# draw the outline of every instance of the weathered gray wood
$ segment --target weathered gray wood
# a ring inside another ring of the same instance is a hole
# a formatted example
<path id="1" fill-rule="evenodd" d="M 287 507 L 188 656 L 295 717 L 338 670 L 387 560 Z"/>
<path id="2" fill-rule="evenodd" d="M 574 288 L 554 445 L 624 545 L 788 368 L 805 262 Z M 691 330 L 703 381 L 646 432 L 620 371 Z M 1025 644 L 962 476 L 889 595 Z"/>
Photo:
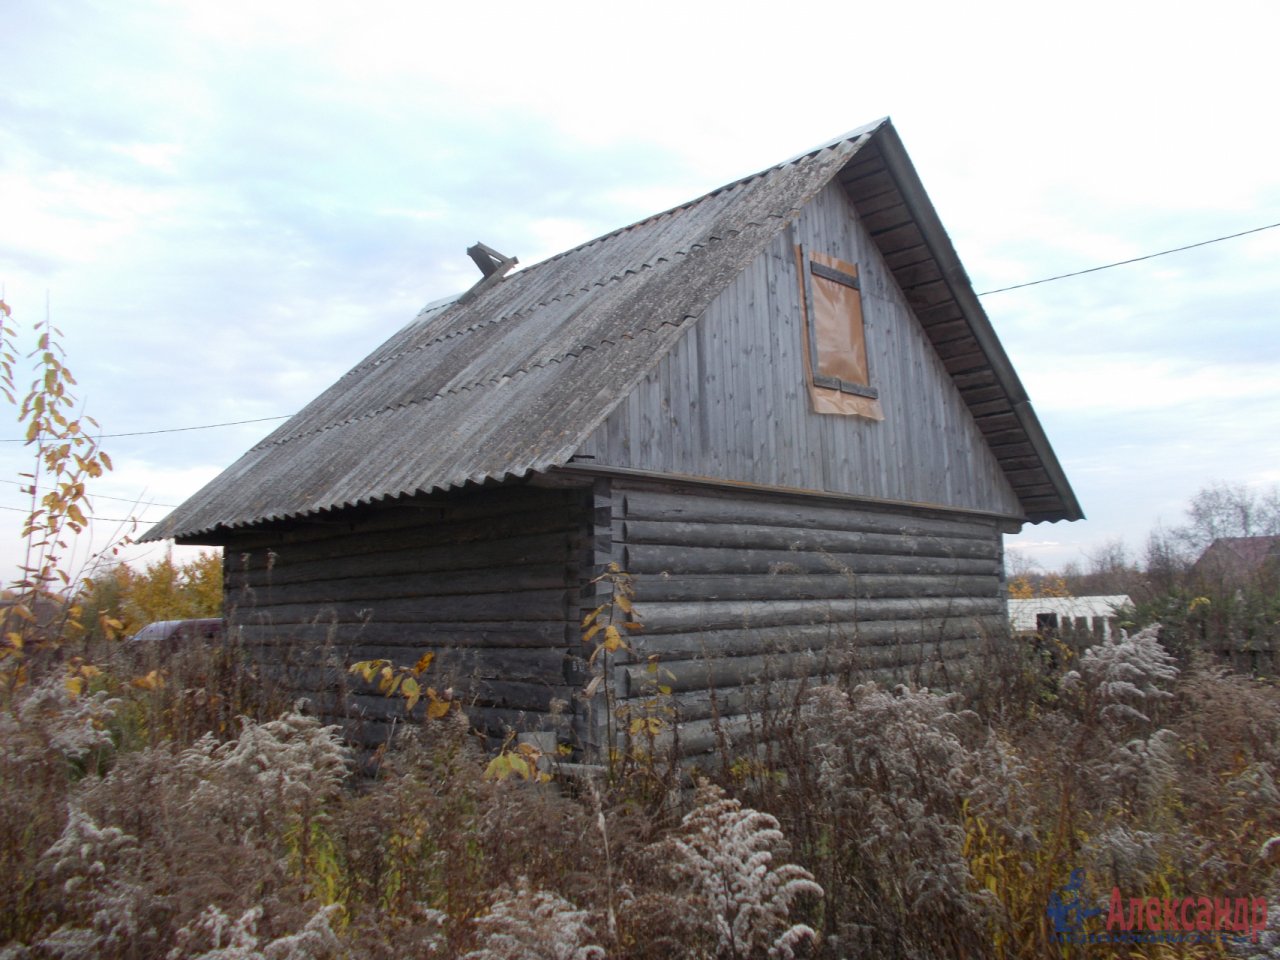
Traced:
<path id="1" fill-rule="evenodd" d="M 475 648 L 454 649 L 438 646 L 428 646 L 416 652 L 419 656 L 429 651 L 436 655 L 424 678 L 433 684 L 463 682 L 475 677 L 557 684 L 564 683 L 564 652 L 557 649 L 523 648 Z M 415 661 L 403 656 L 401 648 L 356 644 L 345 651 L 345 662 L 387 659 L 398 665 L 411 666 Z"/>
<path id="2" fill-rule="evenodd" d="M 869 533 L 835 530 L 758 526 L 746 523 L 720 524 L 674 522 L 628 521 L 624 526 L 624 536 L 629 544 L 671 544 L 683 547 L 714 547 L 789 550 L 804 550 L 808 552 L 903 554 L 915 556 L 968 557 L 991 558 L 994 552 L 991 530 L 984 539 L 964 539 L 935 536 L 918 536 L 905 533 Z"/>
<path id="3" fill-rule="evenodd" d="M 664 545 L 637 544 L 625 546 L 624 568 L 634 574 L 736 574 L 807 573 L 828 574 L 891 572 L 930 574 L 996 574 L 995 558 L 971 557 L 899 555 L 895 557 L 854 553 L 824 553 L 800 551 L 708 548 Z"/>
<path id="4" fill-rule="evenodd" d="M 260 597 L 257 608 L 239 613 L 245 622 L 278 623 L 304 623 L 334 619 L 349 623 L 384 622 L 489 621 L 498 616 L 532 620 L 563 620 L 566 615 L 567 592 L 563 590 L 529 590 L 498 594 L 453 595 L 437 597 L 398 598 L 368 602 L 350 601 L 331 603 L 291 603 L 273 602 L 279 595 L 269 598 Z"/>
<path id="5" fill-rule="evenodd" d="M 346 601 L 369 602 L 416 597 L 443 597 L 455 595 L 503 594 L 542 589 L 563 588 L 565 577 L 563 556 L 559 563 L 497 568 L 449 573 L 438 572 L 375 576 L 335 576 L 286 584 L 266 584 L 255 588 L 262 604 L 269 606 L 277 592 L 293 603 L 328 603 Z"/>
<path id="6" fill-rule="evenodd" d="M 637 602 L 717 600 L 754 600 L 852 598 L 898 598 L 954 596 L 995 595 L 1001 588 L 996 574 L 959 576 L 858 574 L 821 575 L 773 574 L 762 576 L 691 576 L 665 577 L 649 574 L 634 577 Z"/>
<path id="7" fill-rule="evenodd" d="M 341 559 L 350 563 L 363 556 L 397 550 L 477 544 L 519 535 L 563 533 L 571 528 L 571 516 L 567 508 L 562 511 L 540 510 L 512 517 L 487 518 L 438 527 L 426 523 L 373 533 L 338 535 L 320 540 L 278 544 L 253 550 L 231 545 L 225 555 L 229 569 L 264 569 L 284 566 L 298 560 Z"/>
<path id="8" fill-rule="evenodd" d="M 469 545 L 464 551 L 456 545 L 421 545 L 398 549 L 389 541 L 381 545 L 381 552 L 354 556 L 314 557 L 301 549 L 289 551 L 268 569 L 264 550 L 251 553 L 247 564 L 238 556 L 226 555 L 225 581 L 236 588 L 247 585 L 256 588 L 352 576 L 368 577 L 431 573 L 466 573 L 470 571 L 483 571 L 497 567 L 508 569 L 562 562 L 571 539 L 568 533 L 557 531 L 551 534 L 522 534 Z"/>
<path id="9" fill-rule="evenodd" d="M 732 656 L 803 650 L 846 650 L 862 646 L 930 643 L 964 637 L 1000 637 L 1000 630 L 1007 630 L 1007 620 L 999 614 L 985 616 L 941 617 L 901 620 L 866 620 L 849 623 L 831 623 L 693 631 L 685 633 L 655 634 L 643 633 L 631 639 L 639 660 L 655 655 L 659 664 L 669 660 L 697 657 Z"/>
<path id="10" fill-rule="evenodd" d="M 946 597 L 942 598 L 790 601 L 715 601 L 696 603 L 651 603 L 638 607 L 646 634 L 707 629 L 840 622 L 856 623 L 860 620 L 907 619 L 939 617 L 968 617 L 1001 613 L 1004 609 L 1004 600 L 994 597 Z"/>
<path id="11" fill-rule="evenodd" d="M 840 184 L 835 182 L 807 204 L 791 229 L 780 233 L 745 271 L 728 284 L 697 321 L 696 327 L 661 360 L 646 382 L 612 412 L 589 442 L 598 464 L 979 510 L 1021 517 L 1022 507 L 964 403 L 953 380 L 895 280 L 877 241 L 870 237 Z M 793 250 L 796 243 L 859 265 L 872 375 L 884 413 L 884 422 L 814 413 L 809 409 L 802 354 L 804 312 Z M 894 246 L 890 257 L 899 269 L 931 259 L 914 226 L 903 224 L 877 238 Z M 917 292 L 930 303 L 937 298 L 923 287 Z M 684 372 L 699 367 L 693 382 Z"/>
<path id="12" fill-rule="evenodd" d="M 851 647 L 844 650 L 835 649 L 734 657 L 714 657 L 702 660 L 661 661 L 655 671 L 640 663 L 620 668 L 627 677 L 624 695 L 630 697 L 651 695 L 658 686 L 668 687 L 673 691 L 745 686 L 779 679 L 818 678 L 843 670 L 860 672 L 867 669 L 916 665 L 937 659 L 954 659 L 972 653 L 978 642 L 969 636 L 928 644 L 903 644 Z"/>
<path id="13" fill-rule="evenodd" d="M 246 642 L 282 646 L 318 647 L 330 642 L 344 646 L 356 642 L 368 642 L 403 649 L 408 657 L 413 651 L 445 643 L 460 647 L 484 646 L 519 647 L 564 646 L 566 629 L 562 621 L 446 621 L 430 623 L 389 623 L 339 624 L 319 621 L 299 624 L 239 624 Z"/>
<path id="14" fill-rule="evenodd" d="M 993 521 L 963 517 L 949 518 L 909 510 L 832 503 L 819 500 L 778 497 L 764 499 L 744 494 L 730 499 L 722 495 L 704 495 L 694 492 L 674 493 L 628 486 L 624 500 L 627 520 L 716 524 L 747 524 L 808 530 L 817 529 L 825 530 L 981 539 L 990 538 Z"/>

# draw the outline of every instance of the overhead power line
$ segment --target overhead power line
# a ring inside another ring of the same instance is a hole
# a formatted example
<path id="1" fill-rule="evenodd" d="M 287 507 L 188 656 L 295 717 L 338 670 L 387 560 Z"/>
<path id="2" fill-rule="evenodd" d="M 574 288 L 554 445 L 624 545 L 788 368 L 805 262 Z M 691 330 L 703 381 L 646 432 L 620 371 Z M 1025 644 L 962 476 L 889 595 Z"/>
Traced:
<path id="1" fill-rule="evenodd" d="M 144 509 L 152 507 L 175 507 L 178 505 L 148 501 L 144 502 L 145 498 L 128 498 L 108 496 L 104 494 L 95 493 L 91 495 L 91 499 L 104 499 L 134 504 Z M 23 487 L 29 487 L 31 483 L 24 483 L 0 478 L 0 483 Z"/>
<path id="2" fill-rule="evenodd" d="M 95 520 L 106 522 L 131 523 L 137 523 L 141 525 L 154 525 L 155 521 L 146 521 L 135 518 L 110 518 L 86 515 L 85 519 L 90 521 Z M 20 508 L 0 506 L 0 510 L 30 514 L 30 510 L 26 508 Z"/>
<path id="3" fill-rule="evenodd" d="M 976 295 L 980 297 L 991 295 L 1100 271 L 1147 260 L 1212 244 L 1280 227 L 1279 222 L 1236 233 L 1145 255 L 1102 265 L 983 292 Z"/>
<path id="4" fill-rule="evenodd" d="M 193 431 L 229 426 L 250 424 L 287 419 L 290 415 L 276 416 L 236 421 L 232 421 L 175 428 L 171 428 L 96 435 L 93 439 L 100 439 L 141 436 Z M 3 439 L 0 442 L 19 443 L 25 443 L 29 441 L 25 438 Z"/>

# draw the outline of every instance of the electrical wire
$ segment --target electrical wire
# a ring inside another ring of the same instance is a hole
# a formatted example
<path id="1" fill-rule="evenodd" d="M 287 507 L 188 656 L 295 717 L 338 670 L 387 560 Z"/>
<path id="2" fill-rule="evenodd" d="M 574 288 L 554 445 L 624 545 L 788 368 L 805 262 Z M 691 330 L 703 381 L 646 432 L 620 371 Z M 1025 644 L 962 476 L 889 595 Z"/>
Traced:
<path id="1" fill-rule="evenodd" d="M 1050 282 L 1100 271 L 1151 259 L 1261 232 L 1280 227 L 1280 223 L 1273 223 L 1237 233 L 1211 239 L 1137 257 L 1023 283 L 978 293 L 976 296 L 982 297 Z"/>
<path id="2" fill-rule="evenodd" d="M 142 525 L 153 525 L 158 521 L 146 521 L 135 518 L 111 518 L 85 515 L 85 519 L 90 521 L 97 520 L 105 522 L 130 523 L 136 523 Z M 0 506 L 0 510 L 30 514 L 30 510 L 26 508 L 17 508 L 4 506 Z"/>
<path id="3" fill-rule="evenodd" d="M 284 415 L 236 421 L 231 421 L 184 427 L 95 435 L 90 438 L 94 440 L 112 438 L 142 436 L 202 430 L 227 426 L 251 424 L 286 419 L 291 415 Z M 6 438 L 0 441 L 10 443 L 25 443 L 30 442 L 25 438 L 12 439 Z"/>
<path id="4" fill-rule="evenodd" d="M 104 499 L 128 503 L 140 506 L 143 510 L 152 507 L 168 507 L 173 508 L 178 505 L 162 503 L 152 501 L 148 502 L 144 502 L 144 498 L 128 498 L 108 496 L 104 494 L 95 493 L 91 495 L 91 499 Z M 24 483 L 0 478 L 0 483 L 23 487 L 29 487 L 30 483 Z"/>

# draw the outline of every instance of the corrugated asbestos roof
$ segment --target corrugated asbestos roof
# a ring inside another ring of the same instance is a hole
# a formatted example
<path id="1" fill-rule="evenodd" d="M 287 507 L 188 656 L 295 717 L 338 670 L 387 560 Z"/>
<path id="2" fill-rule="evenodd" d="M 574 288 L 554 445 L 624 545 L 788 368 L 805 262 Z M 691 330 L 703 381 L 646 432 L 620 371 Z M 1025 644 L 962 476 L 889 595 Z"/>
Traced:
<path id="1" fill-rule="evenodd" d="M 438 301 L 151 530 L 144 539 L 198 539 L 201 534 L 370 502 L 378 499 L 524 475 L 565 464 L 591 432 L 663 356 L 712 300 L 828 182 L 850 168 L 868 144 L 895 134 L 886 119 L 801 156 L 513 274 L 469 302 Z M 1058 519 L 1079 511 L 1063 478 L 1066 497 L 1038 519 Z M 1058 465 L 1041 434 L 1039 461 Z"/>

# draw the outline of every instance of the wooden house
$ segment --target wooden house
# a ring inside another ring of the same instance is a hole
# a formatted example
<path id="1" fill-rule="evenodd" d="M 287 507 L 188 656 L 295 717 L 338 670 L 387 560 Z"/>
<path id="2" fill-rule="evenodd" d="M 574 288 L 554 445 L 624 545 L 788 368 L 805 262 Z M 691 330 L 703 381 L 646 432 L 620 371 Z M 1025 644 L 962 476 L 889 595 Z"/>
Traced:
<path id="1" fill-rule="evenodd" d="M 581 695 L 598 672 L 614 711 L 652 696 L 655 676 L 685 754 L 711 749 L 789 681 L 853 665 L 873 676 L 919 678 L 956 667 L 985 635 L 1008 631 L 1000 536 L 1030 522 L 1078 519 L 1081 509 L 892 125 L 883 119 L 797 157 L 519 271 L 482 244 L 469 251 L 486 276 L 463 296 L 434 304 L 152 530 L 149 538 L 225 547 L 229 626 L 271 663 L 305 654 L 299 689 L 321 699 L 334 677 L 312 660 L 338 665 L 376 657 L 409 664 L 427 649 L 440 653 L 434 670 L 456 676 L 473 720 L 488 727 L 552 733 L 586 757 L 598 756 L 610 734 L 606 697 Z M 580 623 L 605 594 L 610 563 L 629 574 L 642 629 L 622 652 L 593 660 Z M 371 720 L 387 714 L 386 701 L 360 694 L 353 701 Z"/>

